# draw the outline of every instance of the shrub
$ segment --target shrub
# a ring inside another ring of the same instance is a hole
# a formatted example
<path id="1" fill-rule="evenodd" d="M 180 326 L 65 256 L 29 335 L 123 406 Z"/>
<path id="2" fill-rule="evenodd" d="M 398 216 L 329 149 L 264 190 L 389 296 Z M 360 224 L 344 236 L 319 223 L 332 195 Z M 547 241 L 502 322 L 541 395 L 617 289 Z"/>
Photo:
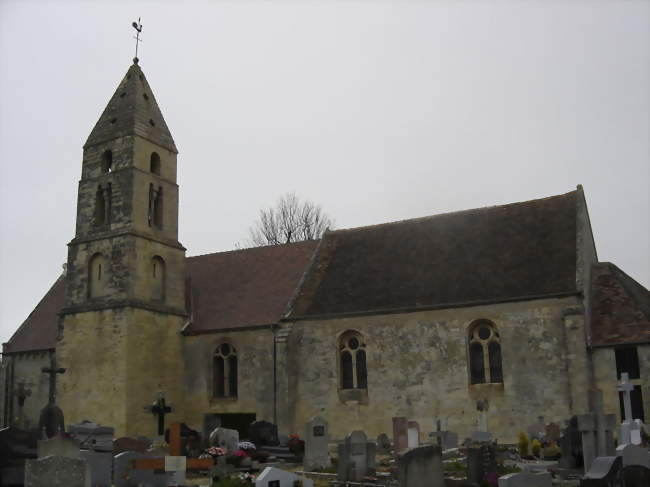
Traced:
<path id="1" fill-rule="evenodd" d="M 521 457 L 523 457 L 528 456 L 528 452 L 529 442 L 528 436 L 522 431 L 520 431 L 518 435 L 518 452 Z"/>
<path id="2" fill-rule="evenodd" d="M 535 457 L 539 457 L 540 456 L 541 448 L 541 443 L 539 440 L 535 439 L 532 442 L 531 447 L 532 453 Z"/>

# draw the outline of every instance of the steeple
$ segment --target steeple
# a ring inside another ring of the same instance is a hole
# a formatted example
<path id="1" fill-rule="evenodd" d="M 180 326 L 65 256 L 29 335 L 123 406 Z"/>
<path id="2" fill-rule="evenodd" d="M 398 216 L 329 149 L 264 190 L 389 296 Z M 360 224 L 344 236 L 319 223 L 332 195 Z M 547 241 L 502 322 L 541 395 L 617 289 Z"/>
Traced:
<path id="1" fill-rule="evenodd" d="M 135 62 L 128 70 L 86 141 L 83 149 L 118 138 L 132 135 L 136 135 L 153 142 L 173 152 L 178 153 L 174 141 L 143 72 L 138 64 Z"/>

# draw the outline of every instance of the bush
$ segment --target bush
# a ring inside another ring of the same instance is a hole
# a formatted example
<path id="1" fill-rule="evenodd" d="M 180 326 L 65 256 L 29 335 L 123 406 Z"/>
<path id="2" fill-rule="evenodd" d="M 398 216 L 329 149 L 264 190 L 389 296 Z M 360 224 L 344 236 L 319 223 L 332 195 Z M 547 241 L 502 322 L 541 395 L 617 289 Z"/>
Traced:
<path id="1" fill-rule="evenodd" d="M 539 457 L 541 452 L 541 443 L 539 440 L 535 439 L 532 442 L 531 448 L 532 452 L 532 456 Z"/>
<path id="2" fill-rule="evenodd" d="M 521 430 L 518 434 L 518 452 L 521 457 L 523 457 L 528 456 L 528 452 L 529 442 L 528 436 L 522 431 Z"/>
<path id="3" fill-rule="evenodd" d="M 561 451 L 558 445 L 554 441 L 547 446 L 543 449 L 543 456 L 546 458 L 554 458 L 558 457 L 561 453 Z"/>

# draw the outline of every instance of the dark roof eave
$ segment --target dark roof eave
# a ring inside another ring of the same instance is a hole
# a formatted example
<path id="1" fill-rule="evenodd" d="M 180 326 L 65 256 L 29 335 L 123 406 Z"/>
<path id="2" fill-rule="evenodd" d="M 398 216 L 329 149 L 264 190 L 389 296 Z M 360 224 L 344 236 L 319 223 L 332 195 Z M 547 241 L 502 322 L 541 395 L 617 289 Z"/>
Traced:
<path id="1" fill-rule="evenodd" d="M 224 332 L 243 331 L 249 331 L 253 330 L 266 329 L 276 327 L 278 323 L 274 323 L 254 325 L 239 326 L 224 328 L 215 328 L 195 330 L 188 331 L 182 332 L 183 336 L 193 336 L 209 334 L 215 334 Z"/>
<path id="2" fill-rule="evenodd" d="M 393 314 L 409 312 L 415 312 L 445 309 L 451 309 L 463 307 L 471 307 L 522 301 L 548 299 L 576 296 L 582 296 L 581 291 L 571 291 L 569 292 L 554 293 L 539 295 L 523 296 L 493 300 L 484 300 L 453 303 L 447 303 L 436 305 L 426 305 L 395 308 L 381 309 L 347 312 L 313 315 L 290 316 L 281 318 L 281 322 L 302 320 L 304 321 L 334 319 L 334 318 L 364 316 L 387 314 Z"/>

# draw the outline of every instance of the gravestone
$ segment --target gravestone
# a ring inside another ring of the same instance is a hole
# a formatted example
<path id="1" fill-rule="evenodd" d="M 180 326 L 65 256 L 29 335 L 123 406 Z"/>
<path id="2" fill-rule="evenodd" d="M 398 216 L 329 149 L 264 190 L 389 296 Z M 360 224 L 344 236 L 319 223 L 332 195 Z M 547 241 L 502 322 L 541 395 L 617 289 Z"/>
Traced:
<path id="1" fill-rule="evenodd" d="M 401 452 L 397 455 L 398 475 L 398 479 L 400 487 L 445 487 L 444 472 L 442 464 L 442 451 L 440 446 L 428 445 Z"/>
<path id="2" fill-rule="evenodd" d="M 121 437 L 113 441 L 113 446 L 112 451 L 114 456 L 126 451 L 134 451 L 142 453 L 146 452 L 150 447 L 152 442 L 148 439 L 138 439 L 127 437 Z"/>
<path id="3" fill-rule="evenodd" d="M 376 445 L 377 443 L 377 453 L 382 454 L 386 454 L 390 453 L 391 447 L 391 442 L 389 437 L 385 433 L 381 433 L 383 434 L 378 435 Z"/>
<path id="4" fill-rule="evenodd" d="M 621 485 L 622 475 L 622 457 L 607 456 L 609 457 L 598 457 L 594 459 L 588 472 L 582 478 L 580 482 L 580 487 L 608 487 L 614 485 Z"/>
<path id="5" fill-rule="evenodd" d="M 419 445 L 419 435 L 420 431 L 419 428 L 419 424 L 415 421 L 408 421 L 407 438 L 407 442 L 408 448 L 417 448 Z"/>
<path id="6" fill-rule="evenodd" d="M 113 456 L 111 452 L 88 450 L 80 450 L 80 457 L 86 461 L 90 469 L 91 475 L 92 487 L 112 487 Z"/>
<path id="7" fill-rule="evenodd" d="M 471 434 L 471 440 L 475 442 L 491 442 L 493 441 L 493 437 L 492 433 L 488 432 L 480 431 L 472 431 Z"/>
<path id="8" fill-rule="evenodd" d="M 304 469 L 310 471 L 326 469 L 331 466 L 328 447 L 329 443 L 329 429 L 328 424 L 322 417 L 314 417 L 306 424 L 304 437 L 305 443 L 305 450 L 303 459 Z"/>
<path id="9" fill-rule="evenodd" d="M 225 456 L 218 456 L 216 459 L 216 463 L 210 471 L 209 474 L 210 479 L 214 481 L 225 479 L 228 475 L 234 471 L 234 467 L 232 465 L 228 464 Z"/>
<path id="10" fill-rule="evenodd" d="M 224 448 L 226 452 L 232 454 L 238 449 L 239 438 L 239 434 L 237 430 L 218 427 L 209 434 L 209 445 Z"/>
<path id="11" fill-rule="evenodd" d="M 470 482 L 474 482 L 480 484 L 484 479 L 487 476 L 495 474 L 497 470 L 496 459 L 496 449 L 494 444 L 490 443 L 485 443 L 480 446 L 470 446 L 467 450 L 467 477 Z"/>
<path id="12" fill-rule="evenodd" d="M 84 449 L 91 449 L 97 451 L 112 451 L 114 432 L 114 428 L 100 425 L 91 421 L 84 421 L 80 423 L 68 425 L 68 432 L 70 436 L 80 442 L 80 447 Z"/>
<path id="13" fill-rule="evenodd" d="M 249 428 L 249 440 L 257 446 L 278 446 L 279 444 L 277 427 L 275 424 L 265 421 L 254 421 Z"/>
<path id="14" fill-rule="evenodd" d="M 38 440 L 37 445 L 37 454 L 38 458 L 43 458 L 49 456 L 53 456 L 71 458 L 80 458 L 80 451 L 79 442 L 71 438 L 67 438 L 60 436 L 56 436 L 45 440 Z"/>
<path id="15" fill-rule="evenodd" d="M 279 446 L 283 447 L 287 447 L 289 443 L 289 439 L 288 435 L 280 435 L 278 439 L 279 443 Z"/>
<path id="16" fill-rule="evenodd" d="M 153 470 L 138 470 L 134 469 L 133 461 L 137 459 L 149 458 L 149 455 L 141 452 L 126 451 L 115 456 L 113 462 L 113 482 L 116 487 L 135 487 L 141 485 L 166 485 L 166 475 L 163 473 L 158 473 Z"/>
<path id="17" fill-rule="evenodd" d="M 374 442 L 368 442 L 365 433 L 361 431 L 354 431 L 346 437 L 345 442 L 338 444 L 338 455 L 337 476 L 340 481 L 361 481 L 364 477 L 374 474 L 376 465 L 375 461 L 376 449 Z"/>
<path id="18" fill-rule="evenodd" d="M 498 478 L 498 487 L 552 487 L 552 475 L 548 472 L 537 472 L 533 473 L 529 472 L 521 472 L 508 474 Z"/>
<path id="19" fill-rule="evenodd" d="M 582 440 L 582 452 L 585 472 L 590 470 L 591 464 L 596 456 L 607 457 L 614 455 L 614 450 L 613 431 L 615 424 L 615 414 L 590 413 L 577 415 L 578 423 L 578 430 L 580 431 Z"/>
<path id="20" fill-rule="evenodd" d="M 187 465 L 187 460 L 185 456 L 165 456 L 164 461 L 164 470 L 167 475 L 167 485 L 177 486 L 181 486 L 185 485 Z"/>
<path id="21" fill-rule="evenodd" d="M 561 435 L 560 426 L 555 423 L 550 423 L 545 426 L 545 438 L 547 442 L 552 443 L 557 443 L 559 440 Z"/>
<path id="22" fill-rule="evenodd" d="M 637 465 L 650 468 L 650 453 L 647 449 L 631 444 L 621 445 L 616 448 L 616 456 L 622 457 L 622 464 L 624 468 L 631 465 Z"/>
<path id="23" fill-rule="evenodd" d="M 452 449 L 458 447 L 458 434 L 452 431 L 443 431 L 442 445 L 443 449 Z"/>
<path id="24" fill-rule="evenodd" d="M 408 448 L 408 420 L 403 417 L 392 417 L 393 425 L 393 440 L 394 448 L 395 452 Z"/>
<path id="25" fill-rule="evenodd" d="M 91 476 L 89 467 L 86 461 L 79 458 L 75 458 L 52 456 L 31 460 L 27 460 L 25 470 L 25 487 L 91 487 Z"/>
<path id="26" fill-rule="evenodd" d="M 559 440 L 559 446 L 561 450 L 561 457 L 559 463 L 559 467 L 571 469 L 578 468 L 582 463 L 582 449 L 581 436 L 577 426 L 577 417 L 573 415 L 568 422 L 566 427 L 562 430 L 562 434 Z"/>
<path id="27" fill-rule="evenodd" d="M 632 418 L 632 410 L 630 393 L 634 390 L 634 386 L 629 381 L 629 374 L 624 372 L 625 373 L 621 373 L 621 381 L 617 386 L 617 390 L 622 393 L 624 410 L 623 421 L 619 427 L 618 436 L 619 445 L 632 444 L 640 444 L 640 433 L 638 425 Z M 632 437 L 634 434 L 634 442 Z"/>
<path id="28" fill-rule="evenodd" d="M 273 467 L 266 467 L 255 481 L 255 487 L 294 487 L 298 481 L 304 487 L 313 487 L 313 481 L 305 477 L 301 477 L 295 474 Z"/>

